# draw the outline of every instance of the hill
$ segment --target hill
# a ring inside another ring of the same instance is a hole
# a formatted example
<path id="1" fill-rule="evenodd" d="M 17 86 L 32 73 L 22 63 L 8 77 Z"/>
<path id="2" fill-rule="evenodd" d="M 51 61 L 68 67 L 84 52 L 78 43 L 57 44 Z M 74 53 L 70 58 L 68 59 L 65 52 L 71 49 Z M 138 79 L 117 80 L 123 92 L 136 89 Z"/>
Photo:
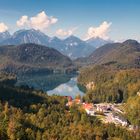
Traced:
<path id="1" fill-rule="evenodd" d="M 139 81 L 140 73 L 140 69 L 131 68 L 129 69 L 116 69 L 113 67 L 103 65 L 100 65 L 96 66 L 90 66 L 81 70 L 79 75 L 78 78 L 78 83 L 82 86 L 86 87 L 86 92 L 85 97 L 84 97 L 86 101 L 91 102 L 115 102 L 117 103 L 126 102 L 129 97 L 137 96 L 137 92 L 139 91 L 140 85 L 140 79 Z"/>
<path id="2" fill-rule="evenodd" d="M 73 66 L 72 63 L 72 61 L 67 57 L 63 55 L 55 49 L 40 45 L 32 44 L 21 44 L 23 45 L 11 46 L 1 46 L 0 49 L 0 70 L 8 72 L 17 73 L 24 73 L 43 72 L 51 72 L 54 70 L 62 70 L 64 71 L 69 68 Z"/>
<path id="3" fill-rule="evenodd" d="M 109 65 L 113 65 L 117 67 L 123 68 L 130 67 L 140 67 L 140 45 L 137 41 L 133 40 L 128 40 L 122 43 L 115 43 L 107 44 L 95 50 L 90 56 L 86 58 L 82 58 L 77 60 L 76 63 L 85 64 L 90 64 L 97 65 L 102 64 Z"/>

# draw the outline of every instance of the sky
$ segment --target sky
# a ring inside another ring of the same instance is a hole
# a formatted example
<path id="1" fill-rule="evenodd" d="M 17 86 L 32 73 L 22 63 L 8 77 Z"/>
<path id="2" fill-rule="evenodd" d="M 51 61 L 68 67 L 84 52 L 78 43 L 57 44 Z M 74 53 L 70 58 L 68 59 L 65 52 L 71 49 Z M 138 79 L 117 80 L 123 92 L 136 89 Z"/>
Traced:
<path id="1" fill-rule="evenodd" d="M 37 30 L 40 30 L 46 34 L 50 36 L 57 36 L 61 38 L 64 38 L 71 35 L 75 35 L 84 40 L 94 37 L 93 38 L 99 37 L 105 39 L 109 39 L 117 41 L 128 39 L 136 39 L 140 41 L 140 0 L 0 0 L 0 32 L 3 32 L 7 30 L 12 33 L 20 29 L 29 29 L 33 28 Z"/>

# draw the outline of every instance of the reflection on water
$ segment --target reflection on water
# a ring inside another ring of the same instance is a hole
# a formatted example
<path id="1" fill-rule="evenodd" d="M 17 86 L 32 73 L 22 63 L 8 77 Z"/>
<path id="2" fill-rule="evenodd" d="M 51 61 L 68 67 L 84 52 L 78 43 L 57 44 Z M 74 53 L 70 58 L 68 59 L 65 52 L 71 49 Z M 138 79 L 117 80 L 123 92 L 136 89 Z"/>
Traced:
<path id="1" fill-rule="evenodd" d="M 77 95 L 79 95 L 83 96 L 84 93 L 81 91 L 79 89 L 77 85 L 77 78 L 75 77 L 76 78 L 71 78 L 69 82 L 65 83 L 60 85 L 54 89 L 47 92 L 49 95 L 55 94 L 59 95 L 68 96 L 72 96 L 73 98 Z"/>
<path id="2" fill-rule="evenodd" d="M 75 75 L 58 74 L 53 74 L 49 75 L 26 75 L 18 76 L 17 83 L 16 85 L 18 86 L 23 85 L 28 85 L 29 87 L 33 87 L 33 88 L 42 90 L 46 92 L 50 95 L 55 94 L 63 96 L 72 96 L 74 98 L 77 94 L 83 95 L 83 92 L 80 91 L 77 85 L 77 78 L 73 76 Z"/>
<path id="3" fill-rule="evenodd" d="M 28 85 L 30 87 L 34 87 L 36 89 L 40 89 L 44 91 L 52 90 L 53 89 L 61 84 L 65 83 L 69 81 L 71 77 L 73 77 L 72 75 L 60 74 L 52 74 L 48 75 L 40 74 L 42 75 L 37 74 L 39 75 L 26 75 L 18 76 L 17 83 L 16 85 L 18 86 L 23 85 Z"/>

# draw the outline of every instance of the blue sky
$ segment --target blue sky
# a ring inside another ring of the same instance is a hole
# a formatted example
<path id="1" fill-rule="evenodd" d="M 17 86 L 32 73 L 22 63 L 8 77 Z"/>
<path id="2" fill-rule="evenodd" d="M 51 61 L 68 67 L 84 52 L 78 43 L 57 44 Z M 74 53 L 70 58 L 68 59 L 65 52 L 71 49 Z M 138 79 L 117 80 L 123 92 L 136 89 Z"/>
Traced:
<path id="1" fill-rule="evenodd" d="M 0 0 L 0 23 L 4 23 L 8 27 L 10 32 L 12 33 L 18 29 L 35 27 L 30 25 L 21 27 L 17 26 L 16 22 L 21 19 L 21 17 L 25 15 L 28 16 L 28 21 L 32 17 L 36 17 L 40 12 L 44 11 L 51 21 L 51 16 L 57 20 L 57 22 L 50 24 L 42 29 L 45 33 L 51 36 L 55 36 L 55 35 L 63 37 L 68 35 L 73 34 L 83 39 L 87 37 L 91 37 L 96 35 L 105 38 L 109 38 L 113 40 L 124 40 L 129 38 L 136 39 L 140 40 L 140 0 L 41 0 L 37 1 L 33 0 Z M 104 30 L 103 34 L 102 36 L 102 28 L 104 29 L 105 27 L 108 28 Z M 93 36 L 93 31 L 95 33 Z M 106 24 L 102 23 L 106 22 Z M 106 25 L 105 26 L 100 25 Z"/>

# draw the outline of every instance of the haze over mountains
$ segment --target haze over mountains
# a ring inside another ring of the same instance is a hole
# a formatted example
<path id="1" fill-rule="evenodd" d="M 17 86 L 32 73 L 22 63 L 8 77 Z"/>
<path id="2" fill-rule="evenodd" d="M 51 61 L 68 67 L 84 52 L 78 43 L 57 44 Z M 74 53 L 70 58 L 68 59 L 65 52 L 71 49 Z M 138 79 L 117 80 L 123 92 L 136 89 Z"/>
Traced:
<path id="1" fill-rule="evenodd" d="M 104 45 L 109 43 L 113 43 L 113 41 L 111 40 L 105 40 L 101 38 L 97 37 L 98 38 L 91 38 L 86 41 L 86 42 L 92 46 L 96 46 L 94 47 L 98 48 Z"/>
<path id="2" fill-rule="evenodd" d="M 97 48 L 101 46 L 110 42 L 112 41 L 108 40 L 104 40 L 100 38 L 92 38 L 86 41 L 84 41 L 74 36 L 70 36 L 67 38 L 63 40 L 56 37 L 50 37 L 38 30 L 30 29 L 32 30 L 20 30 L 16 32 L 12 35 L 11 36 L 9 32 L 0 33 L 0 45 L 18 45 L 28 43 L 33 43 L 48 46 L 56 49 L 62 53 L 63 54 L 68 56 L 72 59 L 75 59 L 81 57 L 85 57 L 89 55 Z"/>

